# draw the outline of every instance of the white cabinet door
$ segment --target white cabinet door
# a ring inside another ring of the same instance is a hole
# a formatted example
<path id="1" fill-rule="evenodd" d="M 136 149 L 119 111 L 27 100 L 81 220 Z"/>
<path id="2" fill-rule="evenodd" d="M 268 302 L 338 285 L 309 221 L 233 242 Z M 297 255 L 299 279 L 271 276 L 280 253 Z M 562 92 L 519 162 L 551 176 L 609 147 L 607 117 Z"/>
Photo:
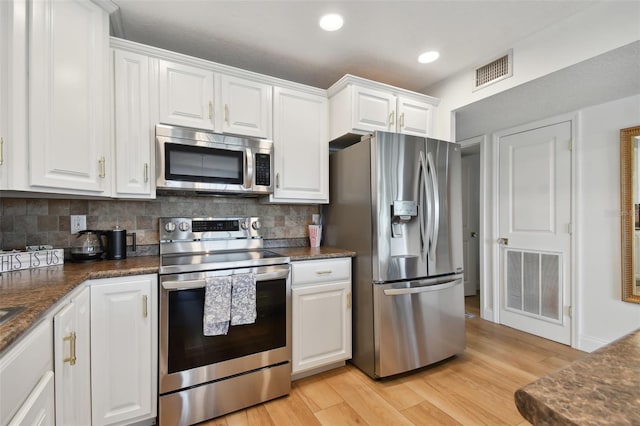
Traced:
<path id="1" fill-rule="evenodd" d="M 226 75 L 220 75 L 220 105 L 218 110 L 221 114 L 221 126 L 215 126 L 223 132 L 261 138 L 270 138 L 272 117 L 271 108 L 272 100 L 272 86 L 265 84 Z"/>
<path id="2" fill-rule="evenodd" d="M 56 424 L 63 425 L 87 425 L 91 423 L 90 376 L 90 289 L 85 288 L 82 292 L 54 316 L 54 355 Z"/>
<path id="3" fill-rule="evenodd" d="M 147 56 L 131 52 L 119 50 L 113 50 L 114 94 L 115 159 L 116 196 L 120 198 L 153 198 L 155 194 L 155 186 L 153 176 L 154 167 L 153 144 L 153 127 L 150 121 L 149 104 L 149 60 Z"/>
<path id="4" fill-rule="evenodd" d="M 326 97 L 293 90 L 276 87 L 274 91 L 274 165 L 275 185 L 274 194 L 269 197 L 271 202 L 329 203 L 328 184 L 328 102 Z"/>
<path id="5" fill-rule="evenodd" d="M 378 130 L 383 131 L 395 131 L 396 121 L 396 97 L 389 93 L 373 90 L 366 88 L 354 86 L 353 93 L 352 128 L 360 130 L 370 132 Z"/>
<path id="6" fill-rule="evenodd" d="M 92 422 L 93 426 L 113 424 L 127 424 L 155 417 L 157 409 L 157 276 L 152 275 L 135 276 L 91 281 L 90 285 L 91 291 L 91 372 Z"/>
<path id="7" fill-rule="evenodd" d="M 340 282 L 336 283 L 313 285 L 292 289 L 292 307 L 293 311 L 292 330 L 293 349 L 292 354 L 292 374 L 351 358 L 351 315 L 350 300 L 351 282 Z"/>
<path id="8" fill-rule="evenodd" d="M 39 388 L 49 388 L 42 380 L 50 375 L 53 379 L 53 346 L 52 339 L 53 335 L 51 318 L 45 318 L 37 326 L 0 357 L 0 425 L 7 425 L 11 419 L 21 418 L 29 413 L 30 409 L 25 407 L 31 401 L 32 406 L 36 395 L 43 391 L 33 391 Z M 52 405 L 48 424 L 54 424 L 53 413 L 53 383 L 51 384 L 50 396 Z M 20 411 L 22 415 L 18 415 Z"/>
<path id="9" fill-rule="evenodd" d="M 29 160 L 30 184 L 35 189 L 49 190 L 55 188 L 56 192 L 110 195 L 110 185 L 106 170 L 109 159 L 108 103 L 108 14 L 92 2 L 83 0 L 56 1 L 55 0 L 30 2 L 29 59 Z"/>
<path id="10" fill-rule="evenodd" d="M 351 358 L 351 258 L 346 258 L 292 262 L 292 374 L 308 371 Z"/>
<path id="11" fill-rule="evenodd" d="M 8 169 L 5 163 L 4 150 L 4 144 L 5 138 L 8 140 L 9 101 L 8 88 L 9 54 L 10 50 L 9 42 L 11 39 L 9 31 L 11 27 L 10 8 L 10 3 L 3 0 L 0 4 L 0 190 L 4 190 L 9 189 L 8 182 Z"/>
<path id="12" fill-rule="evenodd" d="M 54 402 L 54 372 L 48 371 L 43 376 L 20 409 L 8 424 L 8 426 L 52 426 L 56 424 Z"/>
<path id="13" fill-rule="evenodd" d="M 398 97 L 397 106 L 397 113 L 398 117 L 397 124 L 397 132 L 412 135 L 427 137 L 431 134 L 432 116 L 433 105 L 408 98 Z"/>
<path id="14" fill-rule="evenodd" d="M 207 70 L 163 60 L 159 60 L 159 117 L 161 123 L 178 125 L 209 130 L 214 130 L 214 76 L 212 71 Z"/>

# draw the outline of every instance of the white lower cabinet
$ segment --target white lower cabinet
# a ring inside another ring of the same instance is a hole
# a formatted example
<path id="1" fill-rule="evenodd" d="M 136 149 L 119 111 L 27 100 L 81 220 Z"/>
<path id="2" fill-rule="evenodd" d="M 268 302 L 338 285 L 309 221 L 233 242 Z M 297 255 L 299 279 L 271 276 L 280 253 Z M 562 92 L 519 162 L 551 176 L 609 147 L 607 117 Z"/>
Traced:
<path id="1" fill-rule="evenodd" d="M 54 330 L 54 354 L 56 425 L 87 425 L 91 423 L 90 364 L 90 289 L 83 286 L 77 296 L 72 296 L 69 303 L 62 307 L 53 318 Z"/>
<path id="2" fill-rule="evenodd" d="M 351 258 L 338 258 L 292 262 L 292 375 L 308 372 L 340 362 L 351 358 Z"/>
<path id="3" fill-rule="evenodd" d="M 55 424 L 53 376 L 53 362 L 51 318 L 42 321 L 0 358 L 0 425 L 51 425 Z"/>
<path id="4" fill-rule="evenodd" d="M 91 378 L 92 426 L 135 423 L 156 417 L 157 409 L 157 275 L 141 275 L 91 281 Z"/>
<path id="5" fill-rule="evenodd" d="M 12 419 L 7 426 L 17 426 L 36 425 L 40 426 L 55 425 L 56 423 L 54 412 L 54 373 L 48 370 L 42 377 L 34 389 L 20 409 Z"/>

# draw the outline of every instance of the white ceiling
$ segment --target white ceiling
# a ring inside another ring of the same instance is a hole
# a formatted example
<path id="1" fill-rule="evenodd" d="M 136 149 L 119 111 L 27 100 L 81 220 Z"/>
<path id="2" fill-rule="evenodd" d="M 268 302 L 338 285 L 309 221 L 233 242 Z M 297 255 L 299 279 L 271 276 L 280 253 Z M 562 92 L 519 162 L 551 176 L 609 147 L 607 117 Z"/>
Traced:
<path id="1" fill-rule="evenodd" d="M 127 39 L 236 67 L 326 89 L 346 73 L 421 92 L 433 83 L 466 68 L 483 64 L 503 54 L 521 40 L 592 5 L 593 1 L 560 0 L 458 1 L 311 1 L 297 0 L 279 1 L 157 0 L 113 0 L 120 10 L 111 16 L 119 21 L 114 35 Z M 341 30 L 331 33 L 322 31 L 317 25 L 320 15 L 330 12 L 341 13 L 346 23 Z M 418 64 L 417 57 L 423 50 L 440 50 L 441 58 L 432 64 Z"/>

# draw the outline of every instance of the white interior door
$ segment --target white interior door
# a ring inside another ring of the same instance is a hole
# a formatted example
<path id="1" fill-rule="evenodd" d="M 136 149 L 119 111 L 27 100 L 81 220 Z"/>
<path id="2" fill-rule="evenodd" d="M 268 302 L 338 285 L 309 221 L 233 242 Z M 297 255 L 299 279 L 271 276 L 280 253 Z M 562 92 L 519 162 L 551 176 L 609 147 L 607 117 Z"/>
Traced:
<path id="1" fill-rule="evenodd" d="M 570 321 L 568 309 L 570 301 L 570 271 L 571 171 L 571 123 L 569 121 L 499 137 L 499 206 L 500 280 L 500 323 L 565 344 L 570 344 Z"/>
<path id="2" fill-rule="evenodd" d="M 465 155 L 463 150 L 462 163 L 462 198 L 463 220 L 463 239 L 464 261 L 464 296 L 472 296 L 478 294 L 479 284 L 479 218 L 480 164 L 480 154 Z"/>

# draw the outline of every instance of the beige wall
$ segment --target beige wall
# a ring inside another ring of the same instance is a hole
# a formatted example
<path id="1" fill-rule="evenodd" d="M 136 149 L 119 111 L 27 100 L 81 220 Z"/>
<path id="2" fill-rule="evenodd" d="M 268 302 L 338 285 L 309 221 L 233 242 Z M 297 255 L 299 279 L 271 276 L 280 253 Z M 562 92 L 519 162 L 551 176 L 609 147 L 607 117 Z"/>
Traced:
<path id="1" fill-rule="evenodd" d="M 261 216 L 263 237 L 268 240 L 293 239 L 304 239 L 308 237 L 307 225 L 311 223 L 311 215 L 319 212 L 320 208 L 315 205 L 279 205 L 261 204 L 258 199 L 252 198 L 218 197 L 158 196 L 156 200 L 146 201 L 49 199 L 28 199 L 8 198 L 0 199 L 0 249 L 24 249 L 25 245 L 53 245 L 55 249 L 72 247 L 75 236 L 70 233 L 70 215 L 87 215 L 87 229 L 112 229 L 115 225 L 137 234 L 137 241 L 141 248 L 141 254 L 157 252 L 158 236 L 158 218 L 165 216 L 225 216 L 242 215 Z"/>

